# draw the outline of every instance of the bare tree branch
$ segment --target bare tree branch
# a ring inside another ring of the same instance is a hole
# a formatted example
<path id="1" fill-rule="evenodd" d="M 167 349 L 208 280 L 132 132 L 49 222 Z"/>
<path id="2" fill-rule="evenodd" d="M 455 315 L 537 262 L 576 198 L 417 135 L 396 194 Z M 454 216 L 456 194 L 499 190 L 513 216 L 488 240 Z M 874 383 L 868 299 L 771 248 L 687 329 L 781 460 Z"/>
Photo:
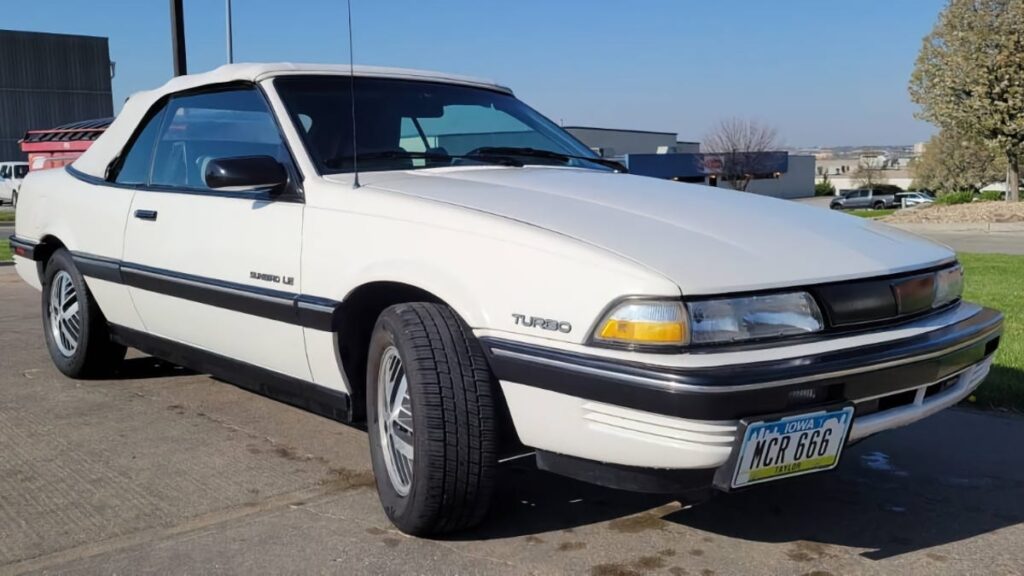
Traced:
<path id="1" fill-rule="evenodd" d="M 720 121 L 704 139 L 702 146 L 705 152 L 715 156 L 714 161 L 720 164 L 720 177 L 736 190 L 745 191 L 751 180 L 759 176 L 766 176 L 771 169 L 772 152 L 777 151 L 780 146 L 778 134 L 775 128 L 753 120 L 737 118 L 728 118 Z"/>

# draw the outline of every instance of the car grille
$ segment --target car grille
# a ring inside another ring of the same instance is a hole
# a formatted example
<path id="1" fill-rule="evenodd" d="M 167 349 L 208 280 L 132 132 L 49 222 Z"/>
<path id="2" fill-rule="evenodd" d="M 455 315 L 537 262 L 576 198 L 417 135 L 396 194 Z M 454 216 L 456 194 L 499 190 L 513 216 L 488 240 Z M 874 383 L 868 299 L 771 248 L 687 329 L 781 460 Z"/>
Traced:
<path id="1" fill-rule="evenodd" d="M 935 271 L 944 267 L 885 277 L 812 286 L 807 289 L 815 298 L 821 307 L 829 330 L 848 330 L 852 328 L 872 327 L 906 321 L 933 312 L 932 303 L 935 281 Z"/>

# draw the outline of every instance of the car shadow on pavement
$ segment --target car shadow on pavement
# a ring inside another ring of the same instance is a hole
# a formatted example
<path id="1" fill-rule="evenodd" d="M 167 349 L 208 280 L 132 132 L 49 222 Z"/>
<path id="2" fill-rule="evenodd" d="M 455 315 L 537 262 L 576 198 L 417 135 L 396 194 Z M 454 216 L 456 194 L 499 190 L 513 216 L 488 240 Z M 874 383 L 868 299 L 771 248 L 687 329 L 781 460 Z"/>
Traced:
<path id="1" fill-rule="evenodd" d="M 719 497 L 706 505 L 669 514 L 663 520 L 728 537 L 767 543 L 794 543 L 789 555 L 797 561 L 810 561 L 830 555 L 827 545 L 866 549 L 861 555 L 867 559 L 879 560 L 970 538 L 1024 522 L 1024 482 L 1006 477 L 939 475 L 930 476 L 917 470 L 901 470 L 891 465 L 886 454 L 866 444 L 847 449 L 843 463 L 837 471 L 763 486 Z M 958 456 L 951 451 L 946 457 L 955 460 Z"/>
<path id="2" fill-rule="evenodd" d="M 537 470 L 529 457 L 502 466 L 492 508 L 485 523 L 477 529 L 445 537 L 454 541 L 485 540 L 522 536 L 539 538 L 545 532 L 564 531 L 607 521 L 607 528 L 627 534 L 666 530 L 674 525 L 732 538 L 756 542 L 791 545 L 787 553 L 794 561 L 807 562 L 837 554 L 829 545 L 860 549 L 864 558 L 879 560 L 966 539 L 1024 522 L 1024 481 L 1003 477 L 942 475 L 930 477 L 919 470 L 905 471 L 893 467 L 873 443 L 848 448 L 843 463 L 837 471 L 761 486 L 730 494 L 720 494 L 701 505 L 681 508 L 671 496 L 632 493 L 599 487 Z M 955 451 L 945 457 L 957 460 Z M 938 562 L 943 555 L 933 554 Z"/>
<path id="3" fill-rule="evenodd" d="M 533 537 L 546 532 L 570 530 L 574 528 L 633 515 L 675 501 L 672 496 L 634 493 L 609 489 L 542 471 L 536 468 L 531 457 L 525 457 L 499 466 L 498 482 L 489 513 L 483 524 L 476 529 L 444 536 L 444 539 L 464 541 L 487 540 L 521 536 Z"/>
<path id="4" fill-rule="evenodd" d="M 167 362 L 150 356 L 125 359 L 115 374 L 118 379 L 139 379 L 162 378 L 180 376 L 188 376 L 198 374 L 190 369 Z"/>

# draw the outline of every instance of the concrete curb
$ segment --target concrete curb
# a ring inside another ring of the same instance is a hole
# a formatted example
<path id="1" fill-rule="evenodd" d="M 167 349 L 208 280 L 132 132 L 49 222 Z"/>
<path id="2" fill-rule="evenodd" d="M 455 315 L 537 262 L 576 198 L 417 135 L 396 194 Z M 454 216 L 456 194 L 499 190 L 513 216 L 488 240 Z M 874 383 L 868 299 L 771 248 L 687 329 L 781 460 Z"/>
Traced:
<path id="1" fill-rule="evenodd" d="M 884 222 L 888 224 L 912 232 L 924 233 L 949 232 L 973 232 L 996 233 L 1024 233 L 1024 223 L 988 223 L 984 222 L 974 223 L 906 223 Z"/>

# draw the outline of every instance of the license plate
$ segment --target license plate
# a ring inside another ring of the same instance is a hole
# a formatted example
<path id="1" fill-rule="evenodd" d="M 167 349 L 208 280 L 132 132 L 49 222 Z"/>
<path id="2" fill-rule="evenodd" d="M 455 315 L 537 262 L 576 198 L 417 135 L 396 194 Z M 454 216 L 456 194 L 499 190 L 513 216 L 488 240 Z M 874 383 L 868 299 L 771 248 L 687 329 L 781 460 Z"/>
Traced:
<path id="1" fill-rule="evenodd" d="M 853 418 L 853 406 L 848 406 L 838 409 L 792 415 L 774 419 L 747 423 L 744 433 L 731 486 L 736 488 L 804 474 L 832 469 L 837 465 Z"/>

